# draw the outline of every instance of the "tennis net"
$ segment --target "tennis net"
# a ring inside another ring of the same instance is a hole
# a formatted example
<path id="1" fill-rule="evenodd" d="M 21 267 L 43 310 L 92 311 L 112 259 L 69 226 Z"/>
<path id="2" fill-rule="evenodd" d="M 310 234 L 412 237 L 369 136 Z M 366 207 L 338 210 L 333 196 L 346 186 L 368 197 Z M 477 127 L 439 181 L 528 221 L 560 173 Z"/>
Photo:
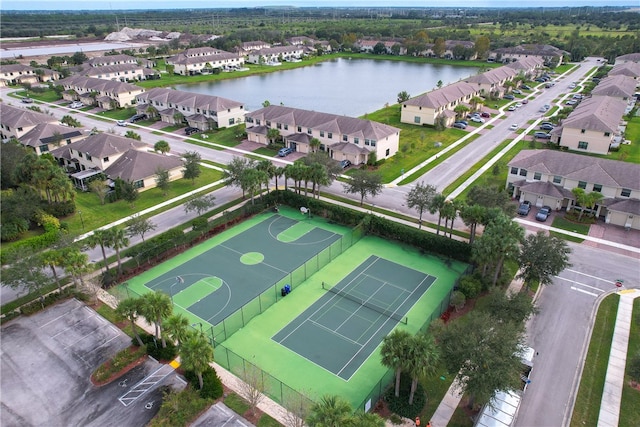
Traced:
<path id="1" fill-rule="evenodd" d="M 397 312 L 378 306 L 374 304 L 369 301 L 349 293 L 342 289 L 329 285 L 324 282 L 322 282 L 323 289 L 347 299 L 357 303 L 360 305 L 370 309 L 386 316 L 404 324 L 408 324 L 408 318 L 397 313 Z"/>

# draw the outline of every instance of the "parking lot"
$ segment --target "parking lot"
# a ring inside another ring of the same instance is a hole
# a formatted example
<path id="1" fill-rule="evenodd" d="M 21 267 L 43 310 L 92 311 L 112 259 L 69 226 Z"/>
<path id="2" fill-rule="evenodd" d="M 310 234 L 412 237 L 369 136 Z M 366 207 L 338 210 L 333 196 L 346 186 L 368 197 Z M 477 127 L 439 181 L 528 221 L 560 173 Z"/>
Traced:
<path id="1" fill-rule="evenodd" d="M 150 359 L 133 369 L 116 381 L 101 387 L 93 386 L 89 377 L 97 367 L 120 350 L 130 345 L 130 338 L 87 306 L 76 300 L 67 300 L 32 316 L 22 316 L 2 326 L 1 359 L 1 401 L 0 426 L 30 425 L 65 426 L 112 426 L 146 425 L 160 407 L 163 387 L 183 388 L 184 382 L 173 372 L 126 407 L 119 400 L 129 389 L 162 365 Z"/>

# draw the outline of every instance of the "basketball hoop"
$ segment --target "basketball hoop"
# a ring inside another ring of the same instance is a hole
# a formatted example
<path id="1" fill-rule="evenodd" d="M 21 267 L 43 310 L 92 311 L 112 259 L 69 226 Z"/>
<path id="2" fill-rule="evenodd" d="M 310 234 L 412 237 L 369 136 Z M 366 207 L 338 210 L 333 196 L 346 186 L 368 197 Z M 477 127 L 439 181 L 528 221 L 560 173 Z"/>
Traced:
<path id="1" fill-rule="evenodd" d="M 309 208 L 304 207 L 300 207 L 300 212 L 303 214 L 307 214 L 309 210 L 307 209 Z"/>

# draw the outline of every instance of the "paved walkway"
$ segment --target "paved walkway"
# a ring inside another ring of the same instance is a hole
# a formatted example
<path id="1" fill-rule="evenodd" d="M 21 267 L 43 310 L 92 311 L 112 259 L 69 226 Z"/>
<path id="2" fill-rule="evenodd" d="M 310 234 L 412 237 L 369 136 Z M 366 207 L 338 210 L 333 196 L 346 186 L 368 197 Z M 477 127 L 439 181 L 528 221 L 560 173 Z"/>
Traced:
<path id="1" fill-rule="evenodd" d="M 619 418 L 624 381 L 625 370 L 634 299 L 640 297 L 640 289 L 628 289 L 619 291 L 620 298 L 608 364 L 598 420 L 598 427 L 617 427 L 619 423 Z"/>

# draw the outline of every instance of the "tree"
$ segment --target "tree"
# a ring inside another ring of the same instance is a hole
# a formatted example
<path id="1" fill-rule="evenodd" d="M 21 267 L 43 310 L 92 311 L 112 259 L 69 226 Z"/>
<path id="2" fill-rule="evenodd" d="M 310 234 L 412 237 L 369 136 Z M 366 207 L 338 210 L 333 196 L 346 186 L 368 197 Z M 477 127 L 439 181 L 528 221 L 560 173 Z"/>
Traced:
<path id="1" fill-rule="evenodd" d="M 114 227 L 107 230 L 107 237 L 108 247 L 114 249 L 116 253 L 118 275 L 122 273 L 121 262 L 121 250 L 125 248 L 129 245 L 129 240 L 127 237 L 125 229 L 117 227 Z"/>
<path id="2" fill-rule="evenodd" d="M 397 98 L 398 103 L 401 104 L 405 102 L 410 99 L 410 96 L 408 92 L 406 91 L 402 91 L 398 93 Z"/>
<path id="3" fill-rule="evenodd" d="M 490 41 L 489 37 L 482 35 L 484 36 L 478 36 L 475 41 L 474 48 L 475 51 L 480 58 L 484 58 L 487 53 L 489 52 L 490 48 Z"/>
<path id="4" fill-rule="evenodd" d="M 105 248 L 109 247 L 109 243 L 110 235 L 107 229 L 95 229 L 92 233 L 86 240 L 87 245 L 92 249 L 99 245 L 100 246 L 106 271 L 106 273 L 109 273 L 109 268 L 108 261 Z"/>
<path id="5" fill-rule="evenodd" d="M 487 210 L 485 207 L 475 204 L 470 206 L 468 205 L 463 205 L 460 211 L 460 215 L 465 225 L 469 227 L 470 231 L 470 235 L 469 244 L 473 245 L 476 235 L 477 225 L 482 222 L 485 217 Z"/>
<path id="6" fill-rule="evenodd" d="M 88 255 L 81 252 L 79 249 L 75 248 L 74 249 L 66 253 L 61 266 L 68 275 L 72 277 L 75 285 L 80 284 L 83 288 L 85 284 L 83 276 L 91 270 Z"/>
<path id="7" fill-rule="evenodd" d="M 439 58 L 443 56 L 446 50 L 446 46 L 445 41 L 442 37 L 439 37 L 435 39 L 433 49 L 434 54 Z"/>
<path id="8" fill-rule="evenodd" d="M 137 199 L 139 195 L 138 190 L 132 182 L 123 180 L 121 179 L 116 180 L 117 191 L 122 199 L 129 203 L 130 207 L 133 208 Z"/>
<path id="9" fill-rule="evenodd" d="M 133 139 L 139 141 L 141 141 L 141 136 L 133 131 L 131 130 L 127 130 L 124 136 L 127 138 Z"/>
<path id="10" fill-rule="evenodd" d="M 264 397 L 265 385 L 262 370 L 250 363 L 244 365 L 246 366 L 241 376 L 242 380 L 240 383 L 241 393 L 248 403 L 254 416 L 256 415 L 256 409 Z"/>
<path id="11" fill-rule="evenodd" d="M 440 89 L 443 87 L 444 83 L 442 80 L 438 80 L 436 84 L 436 86 L 439 90 Z"/>
<path id="12" fill-rule="evenodd" d="M 61 292 L 61 284 L 57 272 L 56 268 L 61 266 L 64 262 L 65 252 L 61 249 L 50 249 L 45 251 L 40 254 L 40 259 L 42 263 L 50 268 L 53 277 L 58 287 L 58 291 Z"/>
<path id="13" fill-rule="evenodd" d="M 381 362 L 384 366 L 395 370 L 395 396 L 399 397 L 401 375 L 406 363 L 406 359 L 412 337 L 409 333 L 403 330 L 396 329 L 383 339 L 381 350 Z"/>
<path id="14" fill-rule="evenodd" d="M 307 418 L 307 423 L 309 427 L 343 427 L 349 425 L 351 418 L 352 409 L 349 403 L 340 397 L 336 396 L 327 395 L 322 397 L 320 401 L 313 405 L 311 409 L 311 413 Z"/>
<path id="15" fill-rule="evenodd" d="M 266 171 L 260 170 L 256 168 L 249 168 L 244 170 L 240 180 L 241 187 L 243 191 L 249 193 L 252 205 L 254 202 L 254 198 L 255 194 L 260 192 L 262 185 L 268 186 L 269 177 Z"/>
<path id="16" fill-rule="evenodd" d="M 318 149 L 321 145 L 321 141 L 317 138 L 316 139 L 315 137 L 310 140 L 309 145 L 311 149 L 312 154 L 313 153 L 317 152 Z"/>
<path id="17" fill-rule="evenodd" d="M 131 237 L 138 235 L 140 236 L 144 243 L 144 236 L 147 232 L 152 231 L 156 229 L 156 225 L 149 219 L 142 217 L 139 215 L 134 215 L 126 224 L 126 231 L 128 236 Z"/>
<path id="18" fill-rule="evenodd" d="M 459 118 L 464 118 L 465 114 L 470 111 L 468 106 L 461 104 L 459 104 L 454 107 L 454 112 L 456 113 L 456 117 Z"/>
<path id="19" fill-rule="evenodd" d="M 595 206 L 597 203 L 601 201 L 604 197 L 602 193 L 595 191 L 591 191 L 593 192 L 588 193 L 586 199 L 586 205 L 591 211 L 591 212 L 595 218 L 596 217 Z"/>
<path id="20" fill-rule="evenodd" d="M 200 164 L 201 158 L 200 153 L 193 151 L 191 152 L 186 152 L 183 156 L 185 162 L 183 171 L 183 178 L 192 180 L 192 185 L 195 184 L 195 179 L 201 175 L 201 168 Z"/>
<path id="21" fill-rule="evenodd" d="M 158 166 L 155 173 L 155 177 L 156 187 L 160 189 L 165 197 L 166 196 L 170 187 L 170 175 L 168 170 Z"/>
<path id="22" fill-rule="evenodd" d="M 296 393 L 294 394 L 287 394 L 288 398 L 283 407 L 287 410 L 283 417 L 284 417 L 284 423 L 286 427 L 305 427 L 305 420 L 310 413 L 311 405 L 311 401 L 302 393 Z"/>
<path id="23" fill-rule="evenodd" d="M 65 124 L 71 127 L 76 127 L 74 128 L 82 127 L 82 124 L 76 119 L 68 115 L 64 115 L 60 120 L 60 123 Z"/>
<path id="24" fill-rule="evenodd" d="M 490 401 L 498 392 L 518 389 L 521 384 L 521 363 L 519 355 L 522 351 L 524 339 L 522 323 L 508 322 L 498 322 L 487 312 L 472 311 L 466 318 L 455 320 L 446 324 L 441 330 L 438 337 L 439 346 L 442 352 L 442 359 L 450 372 L 459 372 L 457 379 L 463 392 L 470 396 L 469 406 L 473 407 L 475 402 L 484 403 Z"/>
<path id="25" fill-rule="evenodd" d="M 409 350 L 405 357 L 406 357 L 405 367 L 412 378 L 412 382 L 410 392 L 408 404 L 412 406 L 419 379 L 434 373 L 439 356 L 439 352 L 431 335 L 424 333 L 420 333 L 410 340 Z"/>
<path id="26" fill-rule="evenodd" d="M 11 251 L 9 257 L 6 267 L 2 269 L 2 284 L 18 290 L 25 290 L 29 293 L 40 292 L 42 288 L 51 283 L 51 279 L 43 270 L 45 266 L 43 259 L 25 247 L 17 247 Z"/>
<path id="27" fill-rule="evenodd" d="M 437 211 L 438 213 L 437 235 L 439 235 L 443 210 L 444 210 L 446 202 L 446 197 L 440 193 L 436 193 L 433 197 L 428 207 L 430 213 L 434 215 Z"/>
<path id="28" fill-rule="evenodd" d="M 150 323 L 155 324 L 155 335 L 156 339 L 161 340 L 163 348 L 166 348 L 166 341 L 162 333 L 163 328 L 163 319 L 171 315 L 173 307 L 169 295 L 161 292 L 150 292 L 145 294 L 141 297 L 141 301 L 139 309 L 139 313 Z"/>
<path id="29" fill-rule="evenodd" d="M 494 186 L 481 186 L 477 185 L 472 187 L 467 195 L 466 200 L 467 205 L 479 205 L 488 208 L 500 208 L 506 215 L 511 217 L 515 215 L 515 206 L 511 203 L 510 198 L 507 192 Z"/>
<path id="30" fill-rule="evenodd" d="M 351 194 L 359 194 L 361 198 L 360 202 L 360 206 L 363 206 L 364 200 L 367 196 L 374 197 L 382 192 L 383 187 L 382 182 L 382 178 L 379 173 L 362 170 L 357 170 L 351 175 L 351 179 L 343 184 L 344 192 Z"/>
<path id="31" fill-rule="evenodd" d="M 505 261 L 509 259 L 517 259 L 519 252 L 519 245 L 524 239 L 524 229 L 518 224 L 504 215 L 500 215 L 486 226 L 484 233 L 481 237 L 477 239 L 472 248 L 472 257 L 482 268 L 483 275 L 486 279 L 489 273 L 493 268 L 493 273 L 491 282 L 494 286 L 499 279 Z"/>
<path id="32" fill-rule="evenodd" d="M 360 427 L 385 427 L 385 420 L 378 415 L 374 413 L 368 412 L 360 412 L 353 416 L 353 425 Z"/>
<path id="33" fill-rule="evenodd" d="M 496 319 L 501 322 L 507 322 L 522 323 L 529 319 L 536 311 L 531 298 L 524 292 L 517 292 L 512 294 L 508 294 L 498 287 L 492 289 L 487 299 L 488 303 L 485 309 Z"/>
<path id="34" fill-rule="evenodd" d="M 276 167 L 271 161 L 267 159 L 263 159 L 263 160 L 258 161 L 255 167 L 259 170 L 265 172 L 267 175 L 268 180 L 267 183 L 267 190 L 268 188 L 268 183 L 275 175 L 276 171 Z"/>
<path id="35" fill-rule="evenodd" d="M 461 310 L 464 306 L 466 302 L 466 299 L 465 294 L 459 291 L 455 291 L 452 293 L 451 300 L 451 305 L 453 305 L 456 311 L 457 312 Z"/>
<path id="36" fill-rule="evenodd" d="M 373 48 L 372 53 L 378 55 L 385 54 L 387 51 L 385 44 L 381 42 L 378 42 Z"/>
<path id="37" fill-rule="evenodd" d="M 162 154 L 165 154 L 170 152 L 170 146 L 168 142 L 163 140 L 158 140 L 154 145 L 154 151 L 158 152 Z"/>
<path id="38" fill-rule="evenodd" d="M 139 346 L 143 346 L 144 344 L 139 334 L 136 326 L 136 322 L 138 318 L 140 307 L 141 299 L 137 298 L 130 297 L 121 301 L 116 308 L 115 313 L 119 318 L 130 321 L 131 326 L 132 330 L 139 345 Z"/>
<path id="39" fill-rule="evenodd" d="M 204 384 L 202 374 L 213 360 L 213 348 L 203 335 L 198 333 L 193 333 L 188 335 L 187 339 L 181 345 L 180 350 L 181 364 L 185 369 L 193 371 L 199 379 L 199 388 L 202 389 Z"/>
<path id="40" fill-rule="evenodd" d="M 554 236 L 548 236 L 540 230 L 537 234 L 526 236 L 518 257 L 518 262 L 520 266 L 520 274 L 518 277 L 523 279 L 527 288 L 531 285 L 537 282 L 541 285 L 547 285 L 552 283 L 553 277 L 557 275 L 563 270 L 571 265 L 569 262 L 569 255 L 571 251 L 565 241 Z"/>
<path id="41" fill-rule="evenodd" d="M 186 201 L 184 205 L 184 209 L 186 213 L 189 213 L 193 211 L 197 212 L 198 217 L 215 205 L 214 204 L 215 196 L 211 194 L 207 195 L 195 196 Z"/>
<path id="42" fill-rule="evenodd" d="M 225 185 L 238 187 L 243 189 L 243 198 L 245 197 L 244 190 L 241 184 L 241 178 L 243 174 L 246 169 L 251 168 L 255 166 L 254 161 L 243 157 L 235 156 L 227 165 L 226 169 L 223 172 L 223 178 L 225 181 Z"/>
<path id="43" fill-rule="evenodd" d="M 182 343 L 189 337 L 190 333 L 190 324 L 189 319 L 180 313 L 175 313 L 177 314 L 173 314 L 163 321 L 163 329 L 168 336 L 177 342 L 178 347 L 181 347 Z"/>
<path id="44" fill-rule="evenodd" d="M 422 218 L 424 211 L 427 211 L 437 193 L 437 190 L 435 186 L 428 184 L 424 185 L 421 181 L 413 188 L 410 191 L 407 195 L 406 200 L 407 206 L 412 209 L 416 209 L 419 214 L 419 229 L 422 225 Z"/>
<path id="45" fill-rule="evenodd" d="M 279 139 L 281 135 L 279 130 L 275 128 L 270 128 L 267 132 L 267 138 L 269 141 L 269 145 L 276 143 Z"/>
<path id="46" fill-rule="evenodd" d="M 101 205 L 104 205 L 107 196 L 110 190 L 107 180 L 100 179 L 96 179 L 89 182 L 88 187 L 91 192 L 96 194 L 100 201 Z"/>

